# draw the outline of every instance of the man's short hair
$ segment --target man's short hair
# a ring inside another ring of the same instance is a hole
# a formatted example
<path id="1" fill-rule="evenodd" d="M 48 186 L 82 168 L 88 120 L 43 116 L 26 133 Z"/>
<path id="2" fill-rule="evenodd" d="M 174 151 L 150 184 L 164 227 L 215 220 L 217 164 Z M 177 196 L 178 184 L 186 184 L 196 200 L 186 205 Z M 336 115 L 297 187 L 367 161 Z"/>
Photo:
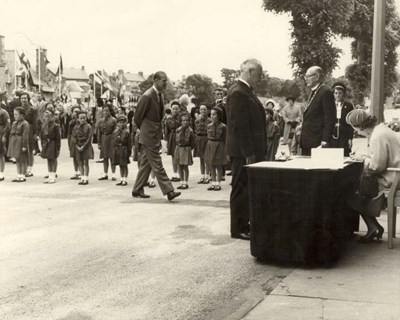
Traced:
<path id="1" fill-rule="evenodd" d="M 246 60 L 241 64 L 240 68 L 241 72 L 242 72 L 253 69 L 262 69 L 262 65 L 260 61 L 256 59 L 252 58 Z"/>
<path id="2" fill-rule="evenodd" d="M 161 71 L 158 71 L 154 74 L 153 79 L 154 81 L 159 80 L 163 77 L 164 74 L 165 76 L 165 72 Z"/>

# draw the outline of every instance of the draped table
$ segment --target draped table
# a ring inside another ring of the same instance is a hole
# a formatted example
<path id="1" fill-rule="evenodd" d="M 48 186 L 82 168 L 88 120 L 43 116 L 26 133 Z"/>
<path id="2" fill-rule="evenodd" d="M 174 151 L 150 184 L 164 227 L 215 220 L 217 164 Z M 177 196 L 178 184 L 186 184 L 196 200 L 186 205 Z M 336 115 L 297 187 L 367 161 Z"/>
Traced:
<path id="1" fill-rule="evenodd" d="M 330 168 L 315 162 L 310 157 L 300 157 L 284 162 L 261 162 L 247 166 L 250 200 L 250 228 L 251 238 L 250 243 L 252 255 L 263 260 L 272 260 L 298 263 L 308 265 L 322 265 L 329 266 L 338 259 L 345 248 L 345 242 L 359 227 L 359 214 L 350 208 L 347 203 L 348 197 L 358 189 L 363 164 L 358 162 L 344 161 L 343 168 Z"/>

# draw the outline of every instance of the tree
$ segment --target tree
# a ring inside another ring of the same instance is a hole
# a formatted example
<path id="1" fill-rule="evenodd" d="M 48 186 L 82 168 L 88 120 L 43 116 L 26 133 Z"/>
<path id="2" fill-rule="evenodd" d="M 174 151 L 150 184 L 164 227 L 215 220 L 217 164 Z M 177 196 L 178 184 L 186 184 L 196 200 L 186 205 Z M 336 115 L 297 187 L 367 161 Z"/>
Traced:
<path id="1" fill-rule="evenodd" d="M 304 75 L 307 69 L 314 65 L 318 65 L 323 69 L 326 74 L 330 74 L 337 65 L 341 50 L 333 46 L 332 41 L 333 36 L 340 32 L 349 21 L 354 9 L 352 1 L 344 0 L 334 0 L 336 1 L 324 0 L 313 1 L 307 0 L 263 0 L 263 6 L 265 10 L 273 11 L 277 13 L 290 13 L 292 18 L 290 22 L 292 27 L 292 31 L 291 35 L 293 40 L 291 47 L 291 59 L 294 70 L 294 74 L 298 77 Z"/>
<path id="2" fill-rule="evenodd" d="M 142 94 L 152 86 L 154 82 L 153 79 L 154 74 L 152 74 L 148 76 L 147 79 L 139 84 L 139 88 Z"/>
<path id="3" fill-rule="evenodd" d="M 194 74 L 186 77 L 186 86 L 191 93 L 198 98 L 199 102 L 207 104 L 211 103 L 214 99 L 214 90 L 215 88 L 211 78 L 204 75 L 198 74 Z"/>
<path id="4" fill-rule="evenodd" d="M 221 70 L 221 77 L 224 78 L 223 85 L 225 88 L 229 88 L 239 76 L 241 71 L 237 70 L 225 68 L 224 68 L 222 69 Z"/>
<path id="5" fill-rule="evenodd" d="M 312 1 L 306 0 L 263 0 L 263 9 L 280 13 L 289 13 L 292 18 L 291 22 L 292 30 L 291 60 L 295 75 L 299 76 L 304 74 L 311 65 L 319 65 L 329 75 L 336 66 L 341 50 L 333 46 L 331 39 L 336 36 L 354 38 L 351 48 L 353 57 L 356 61 L 346 69 L 346 76 L 349 80 L 357 103 L 363 103 L 364 97 L 369 93 L 370 87 L 372 47 L 373 14 L 374 0 L 337 0 L 333 1 L 327 0 Z M 390 95 L 393 89 L 393 85 L 397 80 L 395 70 L 398 59 L 396 49 L 400 43 L 400 19 L 396 11 L 394 0 L 387 0 L 385 47 L 385 90 L 386 96 Z"/>
<path id="6" fill-rule="evenodd" d="M 374 11 L 374 0 L 355 0 L 354 4 L 355 8 L 352 20 L 358 23 L 349 24 L 343 31 L 341 35 L 355 39 L 353 40 L 351 47 L 352 56 L 356 61 L 347 67 L 346 71 L 346 75 L 354 92 L 355 103 L 364 105 L 364 97 L 370 93 L 370 85 L 372 62 L 373 15 Z M 395 5 L 393 0 L 386 0 L 386 20 L 385 43 L 385 96 L 387 97 L 391 95 L 394 89 L 394 85 L 397 81 L 396 67 L 398 60 L 398 56 L 396 49 L 400 43 L 400 18 L 396 11 Z"/>

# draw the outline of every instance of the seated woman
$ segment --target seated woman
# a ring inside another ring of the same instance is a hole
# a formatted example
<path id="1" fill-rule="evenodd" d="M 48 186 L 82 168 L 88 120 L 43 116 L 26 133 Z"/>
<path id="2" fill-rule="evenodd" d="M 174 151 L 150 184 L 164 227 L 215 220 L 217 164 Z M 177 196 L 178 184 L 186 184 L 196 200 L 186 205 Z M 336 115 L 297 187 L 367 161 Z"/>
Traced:
<path id="1" fill-rule="evenodd" d="M 380 215 L 383 201 L 383 194 L 382 190 L 390 187 L 394 179 L 395 173 L 387 171 L 387 168 L 392 167 L 400 168 L 400 137 L 383 123 L 377 124 L 377 119 L 362 109 L 356 109 L 347 114 L 346 122 L 353 127 L 355 131 L 369 139 L 369 144 L 370 158 L 366 158 L 364 164 L 365 169 L 363 177 L 361 181 L 361 215 L 367 226 L 368 230 L 367 234 L 359 239 L 362 242 L 370 242 L 374 239 L 381 240 L 384 229 L 378 222 L 376 218 Z M 363 186 L 368 184 L 368 188 L 363 188 Z"/>

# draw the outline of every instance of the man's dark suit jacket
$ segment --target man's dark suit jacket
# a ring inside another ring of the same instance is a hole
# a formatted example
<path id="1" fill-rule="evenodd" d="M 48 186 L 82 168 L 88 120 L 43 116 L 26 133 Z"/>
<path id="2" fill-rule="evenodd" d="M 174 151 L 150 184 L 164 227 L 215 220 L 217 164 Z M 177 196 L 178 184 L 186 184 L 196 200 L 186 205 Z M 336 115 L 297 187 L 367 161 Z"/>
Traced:
<path id="1" fill-rule="evenodd" d="M 138 102 L 137 108 L 134 117 L 134 121 L 137 126 L 140 130 L 139 143 L 144 145 L 155 146 L 159 146 L 162 138 L 162 126 L 161 121 L 163 117 L 164 113 L 164 107 L 161 108 L 158 96 L 156 91 L 153 86 L 141 96 Z"/>
<path id="2" fill-rule="evenodd" d="M 322 84 L 317 91 L 309 103 L 308 107 L 303 114 L 303 121 L 301 133 L 301 147 L 304 149 L 310 149 L 320 146 L 322 141 L 328 142 L 330 141 L 336 119 L 336 108 L 333 93 L 328 86 Z"/>
<path id="3" fill-rule="evenodd" d="M 249 87 L 241 81 L 238 81 L 231 86 L 228 93 L 227 108 L 227 140 L 226 145 L 227 154 L 233 157 L 239 157 L 244 158 L 256 155 L 256 161 L 264 161 L 266 153 L 266 118 L 264 109 L 261 103 Z"/>

